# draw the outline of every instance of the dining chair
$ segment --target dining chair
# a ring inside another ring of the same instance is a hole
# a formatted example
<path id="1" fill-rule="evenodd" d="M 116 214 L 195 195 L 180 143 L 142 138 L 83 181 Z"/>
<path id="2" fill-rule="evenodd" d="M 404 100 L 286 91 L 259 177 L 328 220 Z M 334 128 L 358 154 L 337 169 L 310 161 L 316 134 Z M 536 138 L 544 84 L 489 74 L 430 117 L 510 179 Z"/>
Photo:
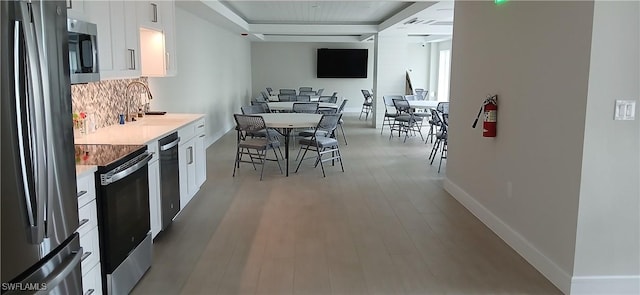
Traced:
<path id="1" fill-rule="evenodd" d="M 296 95 L 296 90 L 294 89 L 280 89 L 279 92 L 281 94 Z"/>
<path id="2" fill-rule="evenodd" d="M 314 166 L 315 167 L 320 164 L 324 178 L 326 175 L 323 163 L 328 161 L 332 161 L 332 165 L 335 165 L 335 160 L 339 160 L 342 172 L 344 172 L 344 167 L 338 141 L 333 135 L 343 114 L 333 114 L 331 115 L 323 115 L 315 129 L 313 136 L 300 139 L 301 150 L 304 147 L 304 153 L 302 154 L 302 158 L 299 162 L 295 171 L 297 174 L 302 162 L 306 159 L 316 159 Z M 305 158 L 308 151 L 316 151 L 316 157 Z M 331 153 L 329 158 L 322 158 L 327 154 Z M 330 136 L 326 136 L 320 135 L 321 132 L 325 134 L 330 134 Z"/>
<path id="3" fill-rule="evenodd" d="M 313 91 L 312 88 L 313 87 L 299 87 L 299 92 L 308 91 Z"/>
<path id="4" fill-rule="evenodd" d="M 316 96 L 316 92 L 314 91 L 301 91 L 297 94 L 299 95 L 314 96 Z"/>
<path id="5" fill-rule="evenodd" d="M 315 94 L 317 96 L 321 96 L 323 91 L 324 91 L 324 88 L 321 88 L 317 90 Z"/>
<path id="6" fill-rule="evenodd" d="M 261 165 L 260 180 L 263 180 L 264 167 L 266 161 L 276 161 L 282 175 L 282 168 L 280 164 L 278 155 L 275 150 L 275 148 L 280 146 L 280 142 L 276 139 L 271 138 L 267 132 L 267 137 L 259 138 L 251 138 L 247 136 L 247 132 L 255 132 L 261 130 L 265 130 L 266 126 L 263 117 L 256 115 L 248 115 L 234 114 L 234 118 L 236 122 L 237 139 L 236 154 L 234 164 L 233 177 L 235 177 L 236 169 L 240 169 L 240 163 L 251 163 L 256 171 L 256 165 Z M 267 159 L 267 150 L 273 150 L 276 159 Z M 243 155 L 248 155 L 250 160 L 243 160 Z"/>
<path id="7" fill-rule="evenodd" d="M 271 111 L 267 102 L 254 101 L 256 102 L 251 102 L 252 106 L 260 106 L 262 109 L 263 110 L 259 113 L 271 113 Z"/>
<path id="8" fill-rule="evenodd" d="M 294 101 L 296 100 L 296 95 L 294 94 L 279 94 L 278 97 L 279 101 L 283 102 Z"/>
<path id="9" fill-rule="evenodd" d="M 440 157 L 440 161 L 438 169 L 438 173 L 441 171 L 442 160 L 447 158 L 447 151 L 448 129 L 448 124 L 446 124 L 440 113 L 436 110 L 432 109 L 432 116 L 436 121 L 441 122 L 441 127 L 439 131 L 435 133 L 436 140 L 433 146 L 429 155 L 430 162 L 431 166 L 439 150 L 441 155 Z"/>
<path id="10" fill-rule="evenodd" d="M 263 99 L 260 101 L 269 101 L 269 94 L 268 96 L 267 92 L 263 91 L 261 91 L 261 97 L 259 98 Z"/>
<path id="11" fill-rule="evenodd" d="M 310 102 L 310 95 L 308 95 L 300 94 L 296 96 L 296 101 L 301 102 Z"/>
<path id="12" fill-rule="evenodd" d="M 395 119 L 396 123 L 393 127 L 392 125 L 389 140 L 390 140 L 393 135 L 394 130 L 398 131 L 399 137 L 401 133 L 405 133 L 405 137 L 403 142 L 405 142 L 408 137 L 410 132 L 413 133 L 418 132 L 423 140 L 425 140 L 421 132 L 420 127 L 421 117 L 416 117 L 413 110 L 410 106 L 408 101 L 404 99 L 393 99 L 394 105 L 399 114 Z"/>
<path id="13" fill-rule="evenodd" d="M 319 102 L 325 102 L 330 103 L 333 97 L 334 96 L 319 96 L 318 101 Z"/>
<path id="14" fill-rule="evenodd" d="M 394 99 L 403 99 L 403 96 L 399 95 L 389 95 L 387 96 L 383 96 L 383 99 L 385 107 L 385 114 L 383 118 L 383 122 L 381 128 L 381 135 L 382 135 L 384 128 L 385 125 L 390 127 L 390 130 L 394 124 L 395 126 L 395 118 L 400 115 L 396 109 L 395 110 L 395 106 L 393 102 Z"/>
<path id="15" fill-rule="evenodd" d="M 362 114 L 366 114 L 365 119 L 366 121 L 368 118 L 368 116 L 372 109 L 373 99 L 373 98 L 370 92 L 366 89 L 362 89 L 361 91 L 364 97 L 364 101 L 362 105 L 361 113 L 360 114 L 359 119 L 361 119 Z"/>
<path id="16" fill-rule="evenodd" d="M 344 123 L 344 119 L 341 117 L 338 123 L 338 125 L 343 136 L 344 142 L 345 140 L 345 145 L 348 145 L 345 132 L 344 131 L 343 127 Z M 343 111 L 348 101 L 348 99 L 343 99 L 343 100 L 336 113 L 341 114 L 343 114 Z"/>
<path id="17" fill-rule="evenodd" d="M 293 103 L 292 112 L 295 113 L 313 113 L 311 114 L 317 113 L 318 109 L 319 103 L 315 102 L 295 102 L 297 103 Z"/>
<path id="18" fill-rule="evenodd" d="M 273 90 L 271 87 L 266 87 L 267 92 L 270 96 L 273 95 L 274 95 Z"/>
<path id="19" fill-rule="evenodd" d="M 334 92 L 331 97 L 332 97 L 330 101 L 328 102 L 333 103 L 337 103 L 338 96 L 337 98 L 337 96 L 338 92 Z"/>

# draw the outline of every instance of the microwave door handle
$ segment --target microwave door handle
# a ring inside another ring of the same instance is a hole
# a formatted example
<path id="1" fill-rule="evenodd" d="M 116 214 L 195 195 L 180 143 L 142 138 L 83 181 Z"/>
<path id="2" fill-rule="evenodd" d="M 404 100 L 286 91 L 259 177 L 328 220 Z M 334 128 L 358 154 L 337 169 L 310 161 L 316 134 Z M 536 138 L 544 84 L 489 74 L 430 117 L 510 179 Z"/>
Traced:
<path id="1" fill-rule="evenodd" d="M 30 155 L 25 153 L 24 157 L 29 156 L 31 161 L 31 168 L 34 172 L 26 174 L 32 177 L 35 189 L 35 196 L 30 196 L 31 202 L 35 201 L 35 213 L 33 217 L 34 222 L 29 227 L 30 231 L 29 238 L 31 243 L 38 244 L 44 240 L 45 234 L 46 209 L 48 190 L 48 184 L 50 173 L 47 167 L 47 132 L 45 121 L 43 82 L 45 83 L 40 61 L 40 57 L 44 58 L 39 49 L 34 21 L 34 16 L 32 12 L 31 3 L 20 2 L 19 7 L 21 13 L 23 29 L 21 34 L 17 34 L 23 36 L 26 55 L 24 59 L 26 87 L 18 88 L 26 91 L 26 107 L 21 104 L 16 105 L 22 108 L 21 114 L 27 117 L 27 139 L 23 138 L 23 151 L 27 151 L 26 146 L 29 146 Z M 18 54 L 22 54 L 21 50 Z"/>
<path id="2" fill-rule="evenodd" d="M 98 38 L 94 35 L 91 35 L 90 40 L 91 38 L 92 50 L 92 73 L 96 73 L 98 72 L 97 53 L 98 48 L 97 47 L 97 42 L 96 38 Z"/>

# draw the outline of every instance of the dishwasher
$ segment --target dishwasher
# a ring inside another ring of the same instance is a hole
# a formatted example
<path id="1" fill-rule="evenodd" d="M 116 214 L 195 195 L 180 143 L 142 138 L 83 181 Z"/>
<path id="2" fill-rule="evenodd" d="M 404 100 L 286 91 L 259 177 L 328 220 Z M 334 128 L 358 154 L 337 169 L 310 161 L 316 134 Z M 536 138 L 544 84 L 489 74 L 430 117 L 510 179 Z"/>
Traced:
<path id="1" fill-rule="evenodd" d="M 160 178 L 161 187 L 160 187 L 162 219 L 162 230 L 166 229 L 180 210 L 180 196 L 179 173 L 178 148 L 178 144 L 180 140 L 176 131 L 158 141 L 159 150 Z"/>

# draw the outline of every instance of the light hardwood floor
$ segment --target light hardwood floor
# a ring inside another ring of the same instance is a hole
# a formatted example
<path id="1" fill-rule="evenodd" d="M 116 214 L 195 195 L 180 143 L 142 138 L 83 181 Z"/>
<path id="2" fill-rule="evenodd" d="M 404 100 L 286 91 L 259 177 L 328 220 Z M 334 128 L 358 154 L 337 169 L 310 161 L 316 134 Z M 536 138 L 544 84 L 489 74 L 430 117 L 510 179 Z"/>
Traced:
<path id="1" fill-rule="evenodd" d="M 555 287 L 444 190 L 441 183 L 446 167 L 438 174 L 436 165 L 430 166 L 426 160 L 431 144 L 426 145 L 417 138 L 409 138 L 405 144 L 396 137 L 389 141 L 387 132 L 365 127 L 364 122 L 352 115 L 346 117 L 347 146 L 339 136 L 344 159 L 345 173 L 341 172 L 338 165 L 325 167 L 328 177 L 322 178 L 320 167 L 313 169 L 311 161 L 287 178 L 279 173 L 275 161 L 267 164 L 263 181 L 259 181 L 259 171 L 254 171 L 250 164 L 243 164 L 235 178 L 231 178 L 235 148 L 235 133 L 231 132 L 207 149 L 207 180 L 197 195 L 176 219 L 168 231 L 159 235 L 154 242 L 153 265 L 134 290 L 132 294 L 562 294 Z M 291 171 L 295 170 L 295 162 L 291 161 Z M 297 149 L 292 148 L 293 158 Z"/>

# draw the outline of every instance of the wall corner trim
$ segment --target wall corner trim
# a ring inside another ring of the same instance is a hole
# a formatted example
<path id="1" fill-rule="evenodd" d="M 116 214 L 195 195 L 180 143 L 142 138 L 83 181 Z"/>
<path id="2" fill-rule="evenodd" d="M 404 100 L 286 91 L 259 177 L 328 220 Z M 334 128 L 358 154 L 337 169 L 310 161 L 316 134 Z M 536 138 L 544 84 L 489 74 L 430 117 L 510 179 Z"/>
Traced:
<path id="1" fill-rule="evenodd" d="M 523 236 L 508 225 L 460 187 L 454 183 L 447 177 L 443 181 L 444 189 L 495 233 L 520 255 L 531 264 L 565 294 L 569 294 L 571 286 L 571 277 L 569 274 L 541 252 Z"/>
<path id="2" fill-rule="evenodd" d="M 574 295 L 600 294 L 633 295 L 640 294 L 640 275 L 632 275 L 630 276 L 574 276 L 571 281 L 571 294 Z"/>

